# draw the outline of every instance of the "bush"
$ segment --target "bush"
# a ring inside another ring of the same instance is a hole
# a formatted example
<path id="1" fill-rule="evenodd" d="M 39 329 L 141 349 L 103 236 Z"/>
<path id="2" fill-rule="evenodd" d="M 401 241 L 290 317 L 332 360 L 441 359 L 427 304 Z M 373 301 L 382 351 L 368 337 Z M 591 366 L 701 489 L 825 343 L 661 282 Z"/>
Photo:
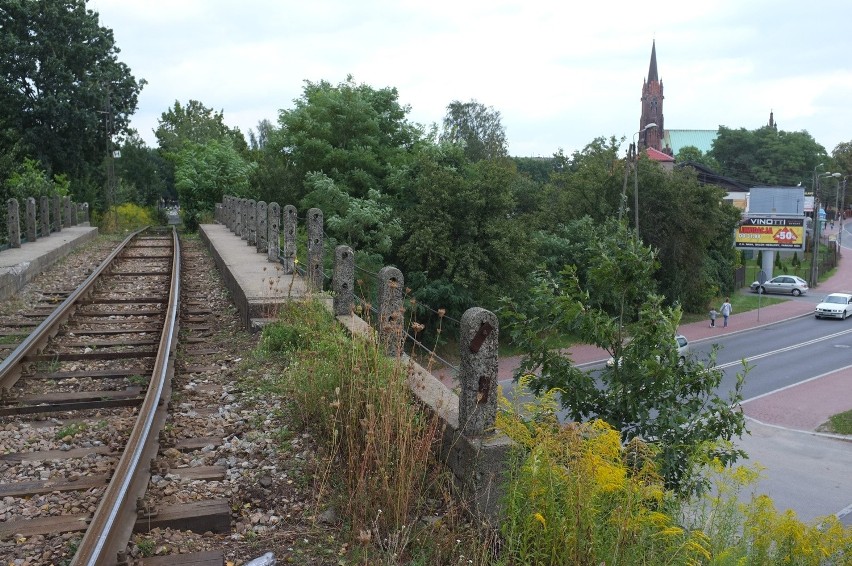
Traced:
<path id="1" fill-rule="evenodd" d="M 113 207 L 101 214 L 93 213 L 93 223 L 102 231 L 106 233 L 115 233 L 136 230 L 154 224 L 154 218 L 150 210 L 135 204 L 129 203 L 124 203 Z"/>
<path id="2" fill-rule="evenodd" d="M 793 512 L 778 513 L 768 496 L 755 496 L 743 502 L 742 491 L 758 479 L 758 471 L 745 467 L 727 468 L 717 460 L 708 463 L 708 473 L 714 485 L 713 494 L 682 502 L 666 489 L 654 465 L 652 448 L 637 440 L 622 446 L 619 433 L 601 421 L 563 426 L 555 418 L 554 390 L 544 397 L 516 410 L 503 397 L 496 427 L 515 441 L 518 447 L 506 490 L 506 518 L 500 523 L 505 545 L 499 564 L 589 564 L 654 564 L 767 565 L 781 564 L 822 565 L 848 564 L 852 553 L 852 531 L 832 515 L 807 524 L 797 520 Z"/>
<path id="3" fill-rule="evenodd" d="M 537 418 L 525 421 L 502 397 L 503 409 L 498 415 L 497 428 L 515 441 L 519 447 L 507 490 L 506 519 L 500 524 L 504 540 L 504 560 L 506 564 L 686 564 L 699 563 L 710 558 L 708 543 L 703 533 L 686 530 L 675 524 L 671 516 L 660 511 L 667 506 L 669 496 L 655 467 L 650 447 L 638 441 L 622 446 L 620 433 L 602 421 L 560 427 L 555 417 L 554 389 L 542 400 L 523 408 L 524 414 L 534 414 Z"/>

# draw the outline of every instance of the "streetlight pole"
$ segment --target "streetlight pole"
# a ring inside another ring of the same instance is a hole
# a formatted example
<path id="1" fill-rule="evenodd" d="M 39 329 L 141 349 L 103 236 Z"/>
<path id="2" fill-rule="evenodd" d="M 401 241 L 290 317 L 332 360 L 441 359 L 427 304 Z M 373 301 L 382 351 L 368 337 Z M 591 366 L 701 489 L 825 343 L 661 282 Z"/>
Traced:
<path id="1" fill-rule="evenodd" d="M 656 123 L 652 122 L 648 124 L 641 130 L 633 134 L 633 142 L 632 146 L 634 175 L 634 222 L 637 238 L 639 237 L 639 204 L 638 181 L 638 148 L 636 145 L 636 136 L 641 133 L 644 133 L 653 128 L 657 127 Z"/>
<path id="2" fill-rule="evenodd" d="M 845 202 L 846 186 L 849 175 L 845 175 L 847 176 L 843 176 L 842 183 L 840 206 L 841 211 L 840 214 L 840 220 L 838 238 L 838 247 L 840 252 L 842 253 L 842 249 L 841 245 L 842 241 L 843 229 L 844 220 L 846 215 L 846 207 Z"/>
<path id="3" fill-rule="evenodd" d="M 817 260 L 819 221 L 818 217 L 819 208 L 817 184 L 818 184 L 817 169 L 824 166 L 824 162 L 814 166 L 813 175 L 813 185 L 814 201 L 813 208 L 811 261 L 810 278 L 810 286 L 815 288 L 817 284 L 815 276 L 816 270 Z"/>
<path id="4" fill-rule="evenodd" d="M 818 287 L 819 238 L 821 223 L 819 216 L 819 187 L 821 178 L 834 176 L 831 172 L 826 172 L 820 175 L 816 175 L 816 167 L 814 173 L 815 177 L 814 198 L 814 218 L 815 222 L 814 229 L 814 237 L 812 253 L 811 280 L 810 287 Z"/>

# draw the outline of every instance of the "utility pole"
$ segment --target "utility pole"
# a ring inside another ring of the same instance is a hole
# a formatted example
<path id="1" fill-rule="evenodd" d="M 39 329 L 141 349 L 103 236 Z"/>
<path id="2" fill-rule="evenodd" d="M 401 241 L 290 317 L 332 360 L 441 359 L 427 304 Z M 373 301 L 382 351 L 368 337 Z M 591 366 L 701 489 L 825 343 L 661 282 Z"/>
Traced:
<path id="1" fill-rule="evenodd" d="M 839 213 L 840 211 L 840 220 L 838 236 L 838 251 L 842 254 L 842 249 L 841 245 L 843 232 L 843 226 L 846 213 L 845 197 L 847 180 L 849 176 L 847 175 L 843 177 Z"/>
<path id="2" fill-rule="evenodd" d="M 106 84 L 106 95 L 103 113 L 105 118 L 105 142 L 107 155 L 106 170 L 107 175 L 105 197 L 107 214 L 112 211 L 117 215 L 114 207 L 115 203 L 116 181 L 115 177 L 113 143 L 114 118 L 111 103 L 111 91 L 109 83 Z M 117 224 L 117 216 L 114 219 Z"/>
<path id="3" fill-rule="evenodd" d="M 839 178 L 841 174 L 826 172 L 820 175 L 816 175 L 816 167 L 814 173 L 815 180 L 814 197 L 814 218 L 815 222 L 814 231 L 814 243 L 812 253 L 811 280 L 809 283 L 811 287 L 816 287 L 818 283 L 819 265 L 818 266 L 819 248 L 819 237 L 821 222 L 819 216 L 819 197 L 820 179 L 826 177 L 832 177 Z"/>
<path id="4" fill-rule="evenodd" d="M 814 202 L 813 211 L 813 225 L 812 229 L 813 233 L 812 244 L 811 271 L 809 284 L 811 288 L 817 287 L 817 268 L 819 244 L 819 229 L 820 225 L 819 214 L 819 179 L 816 170 L 825 164 L 821 163 L 814 168 L 813 177 Z"/>

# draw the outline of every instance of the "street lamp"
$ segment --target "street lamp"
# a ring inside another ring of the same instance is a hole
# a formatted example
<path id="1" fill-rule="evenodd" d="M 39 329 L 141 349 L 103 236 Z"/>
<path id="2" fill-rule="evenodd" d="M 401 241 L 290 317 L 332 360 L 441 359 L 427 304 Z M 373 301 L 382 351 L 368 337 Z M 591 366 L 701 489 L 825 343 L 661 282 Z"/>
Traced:
<path id="1" fill-rule="evenodd" d="M 840 213 L 840 220 L 838 238 L 838 247 L 840 248 L 842 242 L 843 228 L 844 221 L 846 214 L 846 206 L 845 201 L 847 178 L 848 180 L 849 175 L 847 175 L 842 177 L 842 184 L 840 204 L 840 209 L 843 209 Z"/>
<path id="2" fill-rule="evenodd" d="M 816 169 L 824 164 L 819 164 L 814 169 L 814 217 L 812 257 L 811 276 L 811 287 L 818 287 L 818 268 L 819 246 L 819 236 L 821 223 L 819 217 L 819 180 L 822 178 L 839 176 L 839 174 L 833 174 L 829 172 L 825 172 L 820 175 L 816 175 Z"/>
<path id="3" fill-rule="evenodd" d="M 812 231 L 811 263 L 810 276 L 810 285 L 815 288 L 817 284 L 815 277 L 817 261 L 819 222 L 818 218 L 819 214 L 818 192 L 817 189 L 818 184 L 817 169 L 824 166 L 824 162 L 814 166 L 813 175 L 813 191 L 814 195 Z"/>
<path id="4" fill-rule="evenodd" d="M 633 156 L 634 178 L 634 221 L 637 238 L 639 235 L 639 206 L 638 183 L 638 153 L 636 145 L 636 136 L 641 133 L 644 133 L 653 128 L 657 128 L 657 124 L 652 122 L 648 124 L 641 130 L 633 134 L 632 152 Z"/>

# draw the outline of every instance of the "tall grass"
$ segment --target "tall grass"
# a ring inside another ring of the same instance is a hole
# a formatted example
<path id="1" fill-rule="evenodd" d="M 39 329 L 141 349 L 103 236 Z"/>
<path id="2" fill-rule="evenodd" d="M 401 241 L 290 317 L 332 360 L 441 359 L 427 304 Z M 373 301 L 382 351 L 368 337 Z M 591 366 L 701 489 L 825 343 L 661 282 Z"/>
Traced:
<path id="1" fill-rule="evenodd" d="M 413 400 L 407 383 L 409 367 L 400 360 L 386 357 L 375 342 L 348 335 L 319 301 L 309 301 L 305 303 L 287 303 L 282 308 L 277 322 L 264 330 L 262 346 L 266 351 L 289 355 L 287 378 L 302 425 L 317 430 L 335 455 L 328 475 L 339 472 L 346 486 L 347 514 L 352 530 L 360 540 L 372 540 L 386 547 L 396 547 L 399 554 L 406 549 L 416 511 L 433 482 L 436 471 L 432 454 L 433 444 L 440 439 L 439 419 L 421 412 Z"/>

